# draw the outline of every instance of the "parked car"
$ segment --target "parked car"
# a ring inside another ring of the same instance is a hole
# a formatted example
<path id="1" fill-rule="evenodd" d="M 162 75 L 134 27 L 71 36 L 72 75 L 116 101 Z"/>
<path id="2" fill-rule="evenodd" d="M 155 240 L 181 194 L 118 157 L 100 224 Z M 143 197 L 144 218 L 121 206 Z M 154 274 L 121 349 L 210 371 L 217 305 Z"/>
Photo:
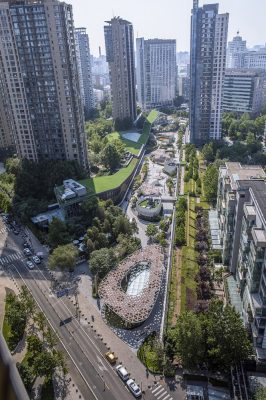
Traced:
<path id="1" fill-rule="evenodd" d="M 116 371 L 119 376 L 124 382 L 128 380 L 129 378 L 129 374 L 125 368 L 122 364 L 120 364 L 116 367 Z"/>
<path id="2" fill-rule="evenodd" d="M 128 388 L 134 396 L 134 397 L 139 398 L 141 397 L 142 393 L 140 387 L 137 385 L 133 379 L 128 379 L 130 380 L 127 380 L 126 384 Z"/>
<path id="3" fill-rule="evenodd" d="M 28 260 L 26 263 L 26 264 L 29 269 L 33 269 L 34 267 L 34 265 L 32 261 Z"/>
<path id="4" fill-rule="evenodd" d="M 31 254 L 31 250 L 28 248 L 24 248 L 24 250 L 23 251 L 26 256 L 32 255 Z"/>
<path id="5" fill-rule="evenodd" d="M 16 229 L 14 229 L 13 232 L 15 235 L 19 235 L 19 231 Z"/>
<path id="6" fill-rule="evenodd" d="M 33 256 L 32 259 L 35 264 L 40 264 L 41 262 L 40 258 L 37 256 Z"/>
<path id="7" fill-rule="evenodd" d="M 107 360 L 108 360 L 111 365 L 112 363 L 112 365 L 116 363 L 117 357 L 114 352 L 110 351 L 109 350 L 106 354 L 105 352 L 105 356 Z"/>

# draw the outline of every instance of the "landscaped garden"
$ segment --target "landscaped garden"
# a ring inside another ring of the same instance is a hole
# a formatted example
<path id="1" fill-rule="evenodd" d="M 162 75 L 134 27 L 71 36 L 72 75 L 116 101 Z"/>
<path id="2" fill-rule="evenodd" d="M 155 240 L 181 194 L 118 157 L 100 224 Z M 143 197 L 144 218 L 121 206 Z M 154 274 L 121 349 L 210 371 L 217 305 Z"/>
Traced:
<path id="1" fill-rule="evenodd" d="M 85 186 L 90 191 L 96 194 L 117 188 L 130 176 L 137 164 L 137 159 L 133 159 L 127 167 L 122 168 L 118 171 L 111 175 L 100 176 L 92 178 L 85 179 L 80 181 L 81 184 Z"/>
<path id="2" fill-rule="evenodd" d="M 139 203 L 139 206 L 143 208 L 152 209 L 156 208 L 159 204 L 159 201 L 155 199 L 147 198 L 145 199 Z"/>

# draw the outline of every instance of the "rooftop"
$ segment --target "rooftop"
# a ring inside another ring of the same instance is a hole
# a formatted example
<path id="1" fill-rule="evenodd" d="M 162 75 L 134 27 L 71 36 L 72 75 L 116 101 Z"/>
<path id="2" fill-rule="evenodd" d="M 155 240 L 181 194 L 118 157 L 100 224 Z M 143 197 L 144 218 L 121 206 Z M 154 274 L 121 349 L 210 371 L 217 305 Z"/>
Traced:
<path id="1" fill-rule="evenodd" d="M 266 223 L 266 182 L 262 181 L 258 181 L 254 180 L 256 181 L 250 181 L 249 185 L 252 196 L 258 205 L 265 221 Z"/>
<path id="2" fill-rule="evenodd" d="M 231 184 L 232 190 L 237 190 L 239 181 L 250 181 L 258 179 L 266 179 L 266 174 L 261 166 L 257 165 L 241 165 L 240 163 L 236 162 L 227 162 L 222 170 L 226 170 L 226 173 L 222 175 L 224 176 L 228 176 Z"/>
<path id="3" fill-rule="evenodd" d="M 139 250 L 124 260 L 102 280 L 99 286 L 99 294 L 106 306 L 110 309 L 127 323 L 132 324 L 139 324 L 145 321 L 149 316 L 155 304 L 160 290 L 164 267 L 164 257 L 161 247 L 157 245 L 150 245 L 143 249 Z M 127 283 L 126 288 L 122 289 L 126 281 Z"/>

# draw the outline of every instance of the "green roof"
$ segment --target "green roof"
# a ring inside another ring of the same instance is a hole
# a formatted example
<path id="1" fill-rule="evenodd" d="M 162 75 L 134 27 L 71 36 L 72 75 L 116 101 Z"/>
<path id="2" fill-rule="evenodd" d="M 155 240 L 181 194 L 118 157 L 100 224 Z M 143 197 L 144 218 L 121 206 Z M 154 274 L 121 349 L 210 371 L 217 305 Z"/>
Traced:
<path id="1" fill-rule="evenodd" d="M 152 110 L 149 114 L 147 118 L 147 121 L 151 124 L 153 124 L 158 117 L 159 115 L 159 111 L 155 110 Z"/>
<path id="2" fill-rule="evenodd" d="M 119 139 L 125 144 L 126 148 L 126 150 L 130 152 L 135 155 L 138 155 L 142 145 L 139 141 L 137 142 L 132 141 L 124 138 L 122 135 L 123 133 L 127 133 L 125 132 L 113 132 L 108 135 L 107 134 L 107 139 L 110 141 L 117 139 Z M 130 132 L 129 130 L 128 132 Z"/>
<path id="3" fill-rule="evenodd" d="M 138 160 L 133 158 L 127 167 L 121 169 L 112 175 L 108 175 L 99 177 L 85 179 L 78 182 L 87 187 L 87 191 L 88 189 L 96 194 L 117 188 L 130 176 L 134 169 L 137 164 Z"/>

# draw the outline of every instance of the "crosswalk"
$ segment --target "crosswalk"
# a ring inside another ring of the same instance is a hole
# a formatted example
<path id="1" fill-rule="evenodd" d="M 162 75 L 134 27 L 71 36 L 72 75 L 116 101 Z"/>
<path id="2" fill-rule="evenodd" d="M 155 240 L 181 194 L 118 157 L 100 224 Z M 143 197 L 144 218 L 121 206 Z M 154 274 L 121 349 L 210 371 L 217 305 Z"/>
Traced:
<path id="1" fill-rule="evenodd" d="M 173 400 L 173 398 L 171 396 L 163 386 L 159 384 L 156 384 L 155 386 L 151 388 L 151 392 L 156 399 L 159 400 Z"/>
<path id="2" fill-rule="evenodd" d="M 5 265 L 9 264 L 17 260 L 20 260 L 24 258 L 25 257 L 23 253 L 24 252 L 17 252 L 19 253 L 14 253 L 6 256 L 0 257 L 0 265 L 4 266 Z"/>
<path id="3" fill-rule="evenodd" d="M 9 231 L 11 230 L 9 228 L 4 226 L 5 227 L 0 228 L 0 235 L 3 235 Z"/>

